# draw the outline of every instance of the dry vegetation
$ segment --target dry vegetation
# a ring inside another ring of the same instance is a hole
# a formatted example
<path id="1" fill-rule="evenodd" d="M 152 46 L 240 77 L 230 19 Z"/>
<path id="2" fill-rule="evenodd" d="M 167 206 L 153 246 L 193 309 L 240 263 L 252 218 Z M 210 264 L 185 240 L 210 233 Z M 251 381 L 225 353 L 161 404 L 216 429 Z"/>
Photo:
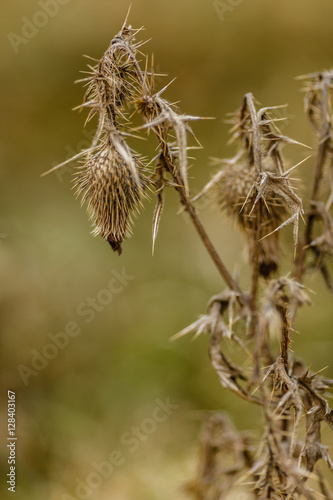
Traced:
<path id="1" fill-rule="evenodd" d="M 116 251 L 121 252 L 123 241 L 130 229 L 131 219 L 149 193 L 156 201 L 152 232 L 154 245 L 163 210 L 165 189 L 176 189 L 183 210 L 187 212 L 226 286 L 225 290 L 210 299 L 206 313 L 175 336 L 208 334 L 210 360 L 223 388 L 243 399 L 244 410 L 252 404 L 262 407 L 263 429 L 259 442 L 249 434 L 239 433 L 225 414 L 214 414 L 205 424 L 201 438 L 201 455 L 196 479 L 186 486 L 188 494 L 198 500 L 215 500 L 225 498 L 241 485 L 246 498 L 275 499 L 332 498 L 326 478 L 333 467 L 327 448 L 321 440 L 321 429 L 325 424 L 333 431 L 333 412 L 326 400 L 333 381 L 314 372 L 290 350 L 294 321 L 300 307 L 308 305 L 310 300 L 303 282 L 306 272 L 321 272 L 329 290 L 333 290 L 327 260 L 333 255 L 333 223 L 331 210 L 333 202 L 333 147 L 331 98 L 333 85 L 333 73 L 325 71 L 305 77 L 306 111 L 318 137 L 314 179 L 310 203 L 306 207 L 295 190 L 294 171 L 298 165 L 287 169 L 283 149 L 298 143 L 280 132 L 273 107 L 260 108 L 251 93 L 245 95 L 238 110 L 232 117 L 232 134 L 238 148 L 236 156 L 230 160 L 220 160 L 221 168 L 198 196 L 192 198 L 188 178 L 188 134 L 193 134 L 189 123 L 200 118 L 182 114 L 163 97 L 166 88 L 156 89 L 154 73 L 139 50 L 143 44 L 134 40 L 140 30 L 133 30 L 126 21 L 100 60 L 91 60 L 88 75 L 82 80 L 87 88 L 83 106 L 89 110 L 87 121 L 97 115 L 98 127 L 90 148 L 70 160 L 83 159 L 76 175 L 77 192 L 86 204 L 95 229 Z M 252 277 L 249 291 L 245 290 L 227 269 L 200 221 L 196 209 L 196 199 L 209 195 L 217 207 L 236 221 L 246 240 Z M 157 154 L 149 162 L 129 148 L 128 137 L 153 133 L 157 142 Z M 293 228 L 293 236 L 290 242 L 294 255 L 288 276 L 280 276 L 280 230 L 290 224 Z M 241 350 L 247 360 L 240 366 L 229 356 Z M 275 356 L 271 343 L 274 335 L 279 337 L 280 353 Z M 131 124 L 134 114 L 142 119 L 144 125 L 134 128 Z M 300 218 L 305 222 L 299 232 Z M 323 179 L 329 180 L 321 190 Z"/>

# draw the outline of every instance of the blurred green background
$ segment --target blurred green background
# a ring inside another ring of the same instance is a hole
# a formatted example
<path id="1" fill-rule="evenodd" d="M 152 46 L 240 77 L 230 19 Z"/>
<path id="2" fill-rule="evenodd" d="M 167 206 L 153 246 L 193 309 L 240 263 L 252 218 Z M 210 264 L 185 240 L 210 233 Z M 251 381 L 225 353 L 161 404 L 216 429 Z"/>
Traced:
<path id="1" fill-rule="evenodd" d="M 124 243 L 121 258 L 100 238 L 93 238 L 87 216 L 73 196 L 71 179 L 74 167 L 40 178 L 42 173 L 87 145 L 95 123 L 83 128 L 85 115 L 70 110 L 83 101 L 82 85 L 73 85 L 87 65 L 82 53 L 99 58 L 123 23 L 130 2 L 105 0 L 63 1 L 56 13 L 25 42 L 7 37 L 10 32 L 21 36 L 27 18 L 43 24 L 44 17 L 37 16 L 43 2 L 20 0 L 1 4 L 1 148 L 0 152 L 1 206 L 0 230 L 1 316 L 1 428 L 2 488 L 7 471 L 6 426 L 6 396 L 8 388 L 17 392 L 17 498 L 29 500 L 61 499 L 65 493 L 76 499 L 77 477 L 84 481 L 94 470 L 93 462 L 105 461 L 113 449 L 123 451 L 124 461 L 88 498 L 107 500 L 183 498 L 182 485 L 194 472 L 201 410 L 227 409 L 240 429 L 257 428 L 261 413 L 221 389 L 207 357 L 207 338 L 200 338 L 193 344 L 188 337 L 172 344 L 168 338 L 204 313 L 209 298 L 225 288 L 185 215 L 179 214 L 176 195 L 169 193 L 153 258 L 151 254 L 151 222 L 154 203 L 148 203 L 135 224 L 134 235 Z M 209 157 L 231 157 L 235 149 L 228 145 L 228 126 L 223 122 L 225 115 L 238 107 L 245 92 L 251 91 L 264 106 L 288 104 L 289 119 L 282 132 L 313 147 L 317 143 L 303 112 L 303 98 L 296 76 L 330 68 L 333 60 L 333 3 L 329 0 L 263 1 L 217 2 L 193 0 L 133 0 L 130 21 L 134 27 L 146 26 L 142 37 L 152 39 L 143 49 L 149 54 L 154 53 L 156 69 L 169 75 L 160 85 L 177 76 L 165 95 L 170 101 L 180 101 L 180 110 L 192 115 L 215 116 L 216 120 L 197 122 L 193 128 L 204 149 L 196 152 L 191 171 L 193 191 L 199 190 L 215 170 L 210 165 Z M 313 291 L 313 306 L 300 312 L 293 347 L 294 352 L 317 370 L 328 365 L 327 376 L 333 377 L 332 300 L 319 278 L 311 275 L 306 282 Z M 236 230 L 205 202 L 200 214 L 231 272 L 237 272 L 246 288 L 248 274 L 243 242 Z M 70 321 L 75 321 L 82 331 L 37 374 L 29 376 L 26 386 L 18 372 L 18 364 L 31 368 L 33 348 L 39 352 L 50 342 L 48 334 L 62 332 Z M 158 400 L 168 399 L 179 407 L 131 453 L 121 442 L 121 435 L 151 416 Z M 87 324 L 76 308 L 106 288 L 113 271 L 123 272 L 135 277 Z M 303 199 L 307 199 L 314 159 L 310 159 L 299 170 L 304 186 Z M 296 163 L 308 154 L 300 147 L 285 149 L 289 163 Z M 281 237 L 286 241 L 284 272 L 290 270 L 290 233 L 287 229 Z M 153 157 L 146 144 L 139 143 L 134 146 Z"/>

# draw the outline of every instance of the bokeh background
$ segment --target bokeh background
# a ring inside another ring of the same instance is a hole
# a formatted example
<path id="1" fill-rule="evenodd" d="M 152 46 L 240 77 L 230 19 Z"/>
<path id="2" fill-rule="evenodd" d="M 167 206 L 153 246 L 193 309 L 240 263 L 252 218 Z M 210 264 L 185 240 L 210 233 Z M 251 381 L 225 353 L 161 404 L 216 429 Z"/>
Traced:
<path id="1" fill-rule="evenodd" d="M 22 27 L 40 11 L 42 2 L 19 0 L 1 3 L 1 31 L 0 97 L 1 101 L 0 177 L 1 371 L 1 486 L 6 496 L 6 396 L 8 388 L 17 392 L 17 498 L 36 500 L 76 498 L 77 477 L 84 481 L 94 469 L 93 462 L 105 461 L 113 450 L 122 450 L 125 460 L 88 498 L 107 500 L 183 498 L 182 486 L 194 473 L 202 410 L 227 409 L 240 430 L 260 428 L 260 413 L 221 389 L 207 358 L 207 338 L 170 343 L 168 338 L 204 313 L 209 298 L 224 287 L 187 218 L 178 211 L 177 196 L 169 192 L 153 258 L 151 254 L 151 224 L 153 205 L 148 203 L 136 222 L 133 236 L 124 243 L 122 256 L 113 253 L 105 242 L 90 235 L 91 227 L 72 190 L 73 166 L 41 179 L 40 174 L 86 146 L 95 124 L 90 123 L 84 132 L 84 115 L 71 110 L 83 100 L 82 85 L 73 85 L 87 65 L 82 53 L 99 58 L 123 23 L 130 2 L 117 0 L 73 0 L 59 4 L 59 11 L 25 43 L 18 44 L 16 53 L 7 33 L 22 35 Z M 333 60 L 333 3 L 329 0 L 264 1 L 133 0 L 130 21 L 134 27 L 146 26 L 141 36 L 151 40 L 143 49 L 154 56 L 156 69 L 169 75 L 160 85 L 177 76 L 165 95 L 170 101 L 179 101 L 183 112 L 217 119 L 195 123 L 194 129 L 204 148 L 196 152 L 191 171 L 193 191 L 199 190 L 215 171 L 209 157 L 231 157 L 235 149 L 228 145 L 228 126 L 223 122 L 225 115 L 238 107 L 245 92 L 251 91 L 263 105 L 289 104 L 285 133 L 313 147 L 317 143 L 303 112 L 303 97 L 296 76 L 331 68 Z M 319 278 L 311 275 L 306 282 L 313 291 L 313 307 L 300 311 L 292 350 L 316 370 L 327 366 L 326 375 L 333 377 L 332 300 Z M 248 273 L 242 238 L 212 207 L 204 203 L 200 214 L 230 270 L 239 274 L 243 287 L 247 285 Z M 72 320 L 82 329 L 54 359 L 24 384 L 17 366 L 31 367 L 33 348 L 39 352 L 50 342 L 48 334 L 62 332 Z M 121 443 L 121 435 L 151 416 L 158 400 L 168 399 L 179 407 L 131 453 Z M 77 313 L 77 307 L 106 287 L 113 271 L 123 271 L 134 277 L 88 324 Z M 313 158 L 300 167 L 306 200 L 314 162 Z M 285 152 L 292 165 L 308 155 L 301 147 L 287 148 Z M 286 242 L 284 272 L 291 268 L 290 232 L 286 229 L 281 238 Z M 155 153 L 139 142 L 136 147 L 151 157 Z"/>

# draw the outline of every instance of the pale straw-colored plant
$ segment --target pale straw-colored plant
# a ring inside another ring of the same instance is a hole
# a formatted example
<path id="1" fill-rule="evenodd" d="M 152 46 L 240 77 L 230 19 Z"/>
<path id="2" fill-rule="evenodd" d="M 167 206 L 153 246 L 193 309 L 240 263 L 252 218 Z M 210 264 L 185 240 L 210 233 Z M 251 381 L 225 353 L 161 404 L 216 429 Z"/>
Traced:
<path id="1" fill-rule="evenodd" d="M 311 201 L 306 209 L 296 189 L 297 184 L 291 175 L 299 164 L 287 168 L 284 150 L 286 146 L 304 146 L 280 132 L 274 107 L 260 107 L 251 93 L 244 95 L 240 107 L 232 117 L 232 134 L 238 150 L 234 158 L 220 161 L 221 168 L 196 197 L 192 197 L 188 174 L 188 135 L 194 135 L 189 124 L 200 117 L 183 114 L 163 96 L 168 86 L 156 90 L 153 68 L 148 72 L 148 58 L 144 68 L 137 58 L 143 43 L 135 40 L 140 31 L 129 26 L 126 20 L 100 60 L 91 60 L 87 77 L 82 80 L 87 88 L 82 107 L 89 110 L 87 121 L 97 115 L 98 125 L 91 147 L 67 161 L 82 160 L 75 176 L 76 192 L 85 203 L 94 226 L 94 234 L 100 234 L 119 254 L 130 229 L 133 214 L 139 209 L 148 192 L 156 201 L 152 230 L 154 247 L 163 210 L 165 189 L 174 189 L 227 288 L 209 300 L 206 313 L 175 336 L 208 334 L 209 340 L 209 355 L 222 387 L 244 400 L 244 412 L 251 403 L 262 407 L 262 436 L 258 442 L 249 434 L 238 433 L 227 415 L 216 413 L 207 420 L 201 438 L 201 450 L 197 478 L 188 484 L 187 490 L 196 500 L 217 500 L 241 489 L 244 498 L 277 499 L 332 499 L 330 489 L 321 470 L 323 461 L 332 472 L 333 466 L 326 446 L 321 442 L 321 429 L 325 424 L 333 431 L 333 413 L 327 401 L 327 393 L 333 382 L 319 372 L 315 373 L 290 350 L 295 318 L 300 307 L 310 305 L 308 292 L 302 283 L 307 272 L 314 269 L 321 272 L 329 289 L 333 289 L 328 262 L 333 253 L 333 226 L 332 213 L 333 191 L 333 121 L 332 106 L 333 72 L 327 71 L 305 77 L 306 110 L 318 136 L 318 148 Z M 231 275 L 199 219 L 195 202 L 202 196 L 209 196 L 217 208 L 236 222 L 247 243 L 251 282 L 249 291 Z M 280 233 L 289 223 L 293 228 L 293 237 L 290 243 L 294 255 L 293 270 L 287 277 L 280 275 L 281 252 Z M 129 147 L 128 137 L 141 136 L 149 132 L 155 135 L 158 151 L 149 162 Z M 248 361 L 239 366 L 231 357 L 241 349 Z M 280 350 L 276 356 L 272 348 L 272 333 L 280 337 Z M 130 119 L 136 113 L 143 122 L 141 127 L 132 128 Z M 299 238 L 299 223 L 303 218 L 306 227 Z M 320 190 L 324 178 L 329 179 L 326 190 Z"/>

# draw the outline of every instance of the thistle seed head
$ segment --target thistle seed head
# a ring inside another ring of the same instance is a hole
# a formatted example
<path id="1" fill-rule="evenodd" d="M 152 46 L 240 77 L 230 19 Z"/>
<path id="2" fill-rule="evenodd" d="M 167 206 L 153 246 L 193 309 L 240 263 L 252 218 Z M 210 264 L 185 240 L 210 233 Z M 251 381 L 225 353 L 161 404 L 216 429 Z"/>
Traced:
<path id="1" fill-rule="evenodd" d="M 124 25 L 122 29 L 112 40 L 108 48 L 100 60 L 93 59 L 95 65 L 88 65 L 89 71 L 87 72 L 89 76 L 77 81 L 86 82 L 87 88 L 83 104 L 79 107 L 88 107 L 90 110 L 87 120 L 89 121 L 95 114 L 99 115 L 101 132 L 105 124 L 117 127 L 119 117 L 126 122 L 127 120 L 126 111 L 132 100 L 134 94 L 138 92 L 141 87 L 142 79 L 141 71 L 135 56 L 137 50 L 141 43 L 134 43 L 135 39 L 135 35 L 138 31 Z M 99 133 L 95 145 L 97 144 L 100 134 Z"/>
<path id="2" fill-rule="evenodd" d="M 94 66 L 89 66 L 91 76 L 87 79 L 87 88 L 83 103 L 80 107 L 86 107 L 91 108 L 88 117 L 88 122 L 96 113 L 103 122 L 116 124 L 116 118 L 120 113 L 123 118 L 122 108 L 132 98 L 133 86 L 131 83 L 132 75 L 132 66 L 130 62 L 124 60 L 123 54 L 111 54 L 107 51 L 99 62 Z"/>
<path id="3" fill-rule="evenodd" d="M 255 167 L 246 161 L 240 160 L 239 162 L 227 164 L 221 177 L 215 188 L 216 197 L 219 207 L 235 220 L 244 233 L 248 241 L 250 258 L 252 260 L 256 235 L 256 214 L 251 211 L 256 198 L 256 191 L 252 189 L 253 185 L 256 180 L 256 174 Z M 283 201 L 271 192 L 266 199 L 266 203 L 260 202 L 261 217 L 260 238 L 270 233 L 280 225 L 286 212 Z M 275 232 L 266 238 L 262 239 L 259 243 L 259 252 L 260 274 L 266 278 L 273 272 L 277 270 L 280 260 L 279 234 Z M 272 161 L 268 158 L 262 163 L 267 171 L 273 170 Z"/>
<path id="4" fill-rule="evenodd" d="M 77 175 L 75 184 L 77 196 L 82 195 L 82 204 L 87 201 L 87 211 L 95 226 L 93 235 L 100 235 L 111 244 L 112 249 L 121 253 L 121 244 L 124 238 L 129 235 L 133 212 L 139 208 L 141 196 L 144 190 L 145 178 L 139 170 L 139 161 L 128 149 L 120 151 L 112 140 L 107 139 L 96 153 L 90 155 L 86 163 Z M 136 176 L 133 171 L 133 165 L 137 172 Z M 129 156 L 127 162 L 125 153 Z"/>

